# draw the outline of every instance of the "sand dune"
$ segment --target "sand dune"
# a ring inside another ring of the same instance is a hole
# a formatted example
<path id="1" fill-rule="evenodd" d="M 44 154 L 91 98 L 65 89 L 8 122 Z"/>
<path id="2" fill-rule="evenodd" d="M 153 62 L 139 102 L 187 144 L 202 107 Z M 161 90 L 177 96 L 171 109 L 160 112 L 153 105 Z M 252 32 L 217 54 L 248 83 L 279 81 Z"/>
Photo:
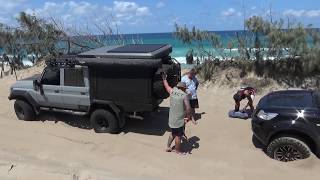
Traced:
<path id="1" fill-rule="evenodd" d="M 231 119 L 227 117 L 227 112 L 233 106 L 232 95 L 234 90 L 226 88 L 202 87 L 199 91 L 200 107 L 199 111 L 203 113 L 198 125 L 188 124 L 186 133 L 190 140 L 190 144 L 183 146 L 193 153 L 185 156 L 164 152 L 166 141 L 169 133 L 167 129 L 168 100 L 164 101 L 161 105 L 160 112 L 153 113 L 144 120 L 130 120 L 122 133 L 115 135 L 94 133 L 90 128 L 86 118 L 78 116 L 59 113 L 43 112 L 40 117 L 41 121 L 26 122 L 17 120 L 13 108 L 13 103 L 7 100 L 9 86 L 15 81 L 11 76 L 0 80 L 0 179 L 66 179 L 70 180 L 99 179 L 170 179 L 174 178 L 183 179 L 269 179 L 319 179 L 320 171 L 320 161 L 314 156 L 306 160 L 290 163 L 281 163 L 268 158 L 260 149 L 256 148 L 252 142 L 252 135 L 250 127 L 250 120 L 243 120 Z M 38 70 L 27 70 L 18 73 L 19 78 L 40 71 Z"/>

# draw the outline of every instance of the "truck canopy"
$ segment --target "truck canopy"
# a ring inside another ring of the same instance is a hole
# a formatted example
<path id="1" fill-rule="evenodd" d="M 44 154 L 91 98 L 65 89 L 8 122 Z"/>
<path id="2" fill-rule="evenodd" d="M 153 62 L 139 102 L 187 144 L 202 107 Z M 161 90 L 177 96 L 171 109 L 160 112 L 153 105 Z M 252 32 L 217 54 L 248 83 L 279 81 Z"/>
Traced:
<path id="1" fill-rule="evenodd" d="M 118 66 L 129 66 L 153 68 L 160 68 L 164 61 L 170 59 L 169 55 L 172 51 L 172 46 L 165 44 L 129 44 L 131 45 L 117 46 L 107 46 L 84 52 L 74 56 L 67 55 L 57 58 L 50 62 L 52 66 L 63 64 L 71 64 L 87 66 L 109 66 L 113 67 Z"/>
<path id="2" fill-rule="evenodd" d="M 172 52 L 172 48 L 170 45 L 164 44 L 128 44 L 130 45 L 118 46 L 106 46 L 92 50 L 84 52 L 79 54 L 78 57 L 101 58 L 114 58 L 135 59 L 158 59 L 167 56 Z"/>

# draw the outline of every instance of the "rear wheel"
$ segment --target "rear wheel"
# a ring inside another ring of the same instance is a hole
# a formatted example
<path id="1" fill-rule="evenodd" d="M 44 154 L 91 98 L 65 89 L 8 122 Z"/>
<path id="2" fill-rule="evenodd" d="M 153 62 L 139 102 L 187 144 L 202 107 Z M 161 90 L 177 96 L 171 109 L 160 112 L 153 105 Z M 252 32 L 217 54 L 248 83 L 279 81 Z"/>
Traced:
<path id="1" fill-rule="evenodd" d="M 33 107 L 26 102 L 22 100 L 16 100 L 14 104 L 14 107 L 16 115 L 19 120 L 23 120 L 28 121 L 34 120 L 36 115 L 34 110 Z"/>
<path id="2" fill-rule="evenodd" d="M 276 160 L 285 162 L 298 160 L 303 159 L 305 159 L 309 157 L 311 153 L 310 149 L 307 144 L 303 141 L 299 139 L 291 137 L 280 137 L 275 139 L 268 145 L 267 150 L 267 155 Z"/>
<path id="3" fill-rule="evenodd" d="M 118 119 L 110 112 L 104 109 L 97 109 L 99 110 L 95 110 L 91 115 L 90 121 L 92 127 L 96 133 L 109 133 L 114 134 L 119 132 L 119 130 Z"/>

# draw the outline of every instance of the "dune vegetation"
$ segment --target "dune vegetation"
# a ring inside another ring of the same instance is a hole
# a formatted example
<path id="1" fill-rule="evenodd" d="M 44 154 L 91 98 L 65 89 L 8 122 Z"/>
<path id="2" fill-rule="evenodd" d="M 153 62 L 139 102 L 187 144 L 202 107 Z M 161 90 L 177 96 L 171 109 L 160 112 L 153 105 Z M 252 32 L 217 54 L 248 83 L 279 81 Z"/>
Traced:
<path id="1" fill-rule="evenodd" d="M 199 74 L 204 81 L 215 81 L 220 74 L 224 80 L 224 84 L 231 82 L 230 77 L 235 81 L 261 87 L 262 88 L 274 82 L 286 87 L 320 88 L 320 58 L 320 35 L 319 30 L 299 23 L 281 20 L 275 21 L 271 19 L 264 19 L 258 16 L 254 16 L 244 21 L 244 30 L 238 32 L 227 41 L 223 41 L 221 37 L 213 32 L 197 29 L 196 27 L 190 28 L 183 26 L 175 25 L 175 37 L 182 41 L 186 46 L 190 46 L 190 50 L 186 55 L 187 63 L 195 63 L 195 58 L 198 65 Z M 12 69 L 19 69 L 23 68 L 22 59 L 29 59 L 33 64 L 46 57 L 76 53 L 93 48 L 111 44 L 121 44 L 132 43 L 125 39 L 118 32 L 117 27 L 93 25 L 101 36 L 94 35 L 87 30 L 71 29 L 65 28 L 63 23 L 55 19 L 44 19 L 21 12 L 17 18 L 17 24 L 15 28 L 9 26 L 4 24 L 0 24 L 0 48 L 7 54 L 11 54 L 10 60 L 4 56 L 1 59 L 1 77 L 4 70 L 3 64 L 8 63 Z M 238 86 L 240 83 L 228 83 L 232 86 Z"/>
<path id="2" fill-rule="evenodd" d="M 190 51 L 186 57 L 190 57 L 190 52 L 195 56 L 199 57 L 198 60 L 202 62 L 198 67 L 199 73 L 203 80 L 208 81 L 216 79 L 215 75 L 224 74 L 220 72 L 231 68 L 235 71 L 239 71 L 237 79 L 248 79 L 248 74 L 254 74 L 257 80 L 253 82 L 249 81 L 243 82 L 256 86 L 267 86 L 268 82 L 275 81 L 281 85 L 289 87 L 316 88 L 320 88 L 320 61 L 319 57 L 320 53 L 320 34 L 318 29 L 314 29 L 311 25 L 304 27 L 301 23 L 287 22 L 281 19 L 278 21 L 266 20 L 261 17 L 253 16 L 245 21 L 245 28 L 243 33 L 238 33 L 227 42 L 222 42 L 221 37 L 213 32 L 200 30 L 195 27 L 190 29 L 185 26 L 176 25 L 175 36 L 187 45 L 190 45 Z M 226 48 L 234 53 L 227 53 Z M 210 49 L 205 45 L 210 44 Z M 264 81 L 264 84 L 258 82 Z"/>

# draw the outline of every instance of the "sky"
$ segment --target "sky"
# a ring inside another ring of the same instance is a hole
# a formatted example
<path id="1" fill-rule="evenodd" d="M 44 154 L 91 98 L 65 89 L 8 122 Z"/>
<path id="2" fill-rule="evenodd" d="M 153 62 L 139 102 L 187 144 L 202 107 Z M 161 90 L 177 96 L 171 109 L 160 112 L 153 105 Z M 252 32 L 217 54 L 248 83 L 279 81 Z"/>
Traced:
<path id="1" fill-rule="evenodd" d="M 270 13 L 274 19 L 282 18 L 297 22 L 301 22 L 306 25 L 311 24 L 315 27 L 320 28 L 320 0 L 124 0 L 83 0 L 79 1 L 73 0 L 6 0 L 0 0 L 0 22 L 14 26 L 16 25 L 15 19 L 20 12 L 24 11 L 30 14 L 39 16 L 43 18 L 54 18 L 65 27 L 70 29 L 89 30 L 94 32 L 99 31 L 96 27 L 106 28 L 110 26 L 122 33 L 142 33 L 173 32 L 175 23 L 180 25 L 195 26 L 204 30 L 220 31 L 227 30 L 238 30 L 243 29 L 243 19 L 256 15 L 262 16 L 265 18 L 270 18 Z"/>

